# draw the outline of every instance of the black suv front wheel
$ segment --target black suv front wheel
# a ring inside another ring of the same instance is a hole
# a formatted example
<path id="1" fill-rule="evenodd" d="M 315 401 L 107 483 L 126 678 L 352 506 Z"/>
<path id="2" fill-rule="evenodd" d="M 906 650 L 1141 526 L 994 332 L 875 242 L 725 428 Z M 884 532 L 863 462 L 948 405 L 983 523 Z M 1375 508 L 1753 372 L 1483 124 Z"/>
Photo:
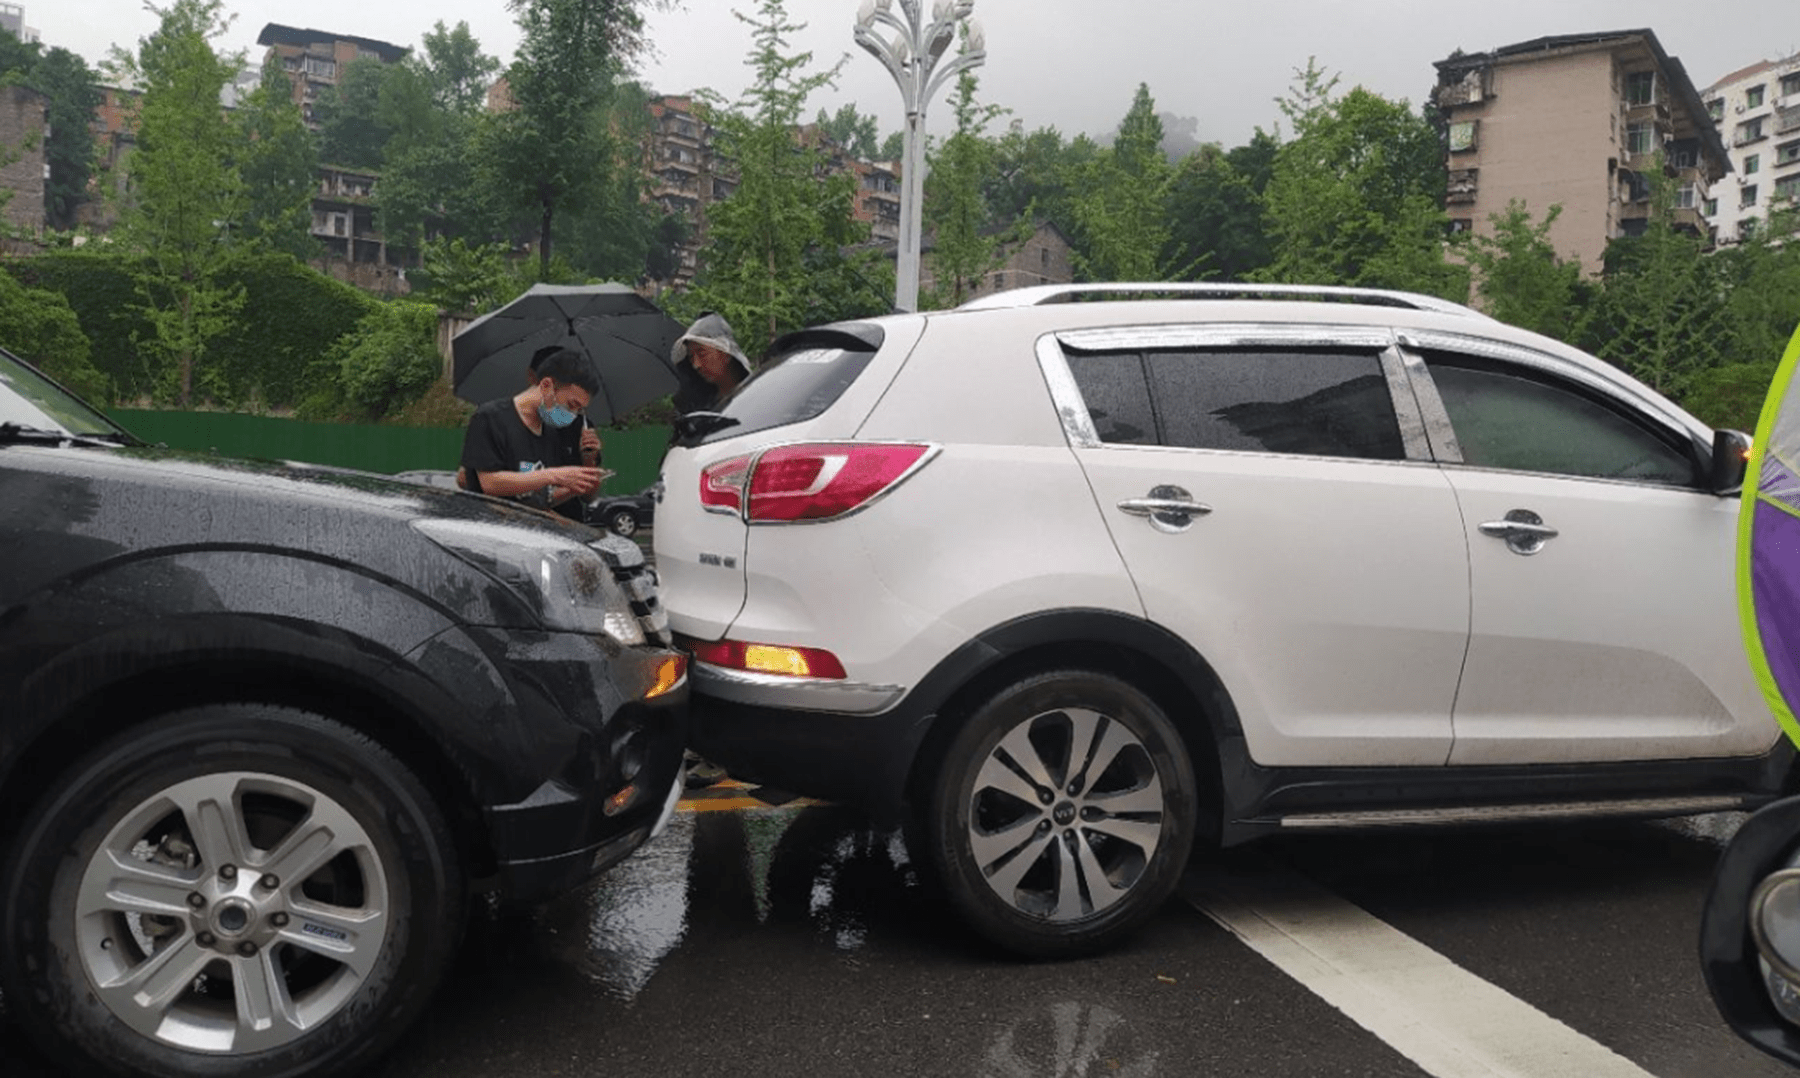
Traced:
<path id="1" fill-rule="evenodd" d="M 1149 918 L 1175 888 L 1193 842 L 1196 814 L 1196 782 L 1180 736 L 1158 704 L 1113 675 L 1062 669 L 1025 678 L 1002 690 L 974 712 L 949 745 L 929 806 L 928 842 L 953 904 L 978 932 L 1007 949 L 1033 957 L 1061 957 L 1102 950 Z"/>
<path id="2" fill-rule="evenodd" d="M 316 715 L 258 704 L 193 708 L 125 733 L 79 761 L 30 817 L 6 874 L 4 990 L 45 1048 L 59 1058 L 84 1057 L 100 1070 L 132 1074 L 281 1076 L 353 1072 L 389 1043 L 422 1009 L 446 968 L 463 925 L 464 882 L 444 818 L 419 780 L 392 755 L 356 731 Z"/>

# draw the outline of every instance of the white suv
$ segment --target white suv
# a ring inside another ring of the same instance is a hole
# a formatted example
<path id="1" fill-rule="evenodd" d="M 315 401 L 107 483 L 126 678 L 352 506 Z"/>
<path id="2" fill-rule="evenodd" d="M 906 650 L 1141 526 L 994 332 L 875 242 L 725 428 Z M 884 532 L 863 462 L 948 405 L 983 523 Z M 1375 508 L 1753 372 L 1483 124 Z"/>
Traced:
<path id="1" fill-rule="evenodd" d="M 1080 284 L 1005 292 L 953 310 L 821 327 L 786 337 L 718 417 L 698 416 L 665 458 L 655 552 L 671 622 L 694 657 L 695 749 L 744 780 L 868 807 L 882 821 L 908 823 L 967 921 L 1005 948 L 1042 956 L 1097 949 L 1142 921 L 1170 892 L 1196 839 L 1232 844 L 1279 830 L 1606 814 L 1664 816 L 1758 805 L 1781 791 L 1793 758 L 1742 657 L 1732 558 L 1746 438 L 1712 430 L 1621 371 L 1566 346 L 1429 297 L 1358 289 Z"/>

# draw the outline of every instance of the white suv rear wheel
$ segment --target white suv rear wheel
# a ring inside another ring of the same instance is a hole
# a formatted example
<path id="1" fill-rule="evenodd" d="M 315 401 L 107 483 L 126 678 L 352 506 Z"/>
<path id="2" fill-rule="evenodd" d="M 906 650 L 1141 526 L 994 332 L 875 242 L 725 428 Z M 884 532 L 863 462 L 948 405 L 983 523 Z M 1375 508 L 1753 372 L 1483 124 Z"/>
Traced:
<path id="1" fill-rule="evenodd" d="M 930 845 L 955 906 L 978 932 L 1009 950 L 1036 957 L 1058 957 L 1101 949 L 1144 922 L 1172 892 L 1189 853 L 1196 823 L 1195 779 L 1180 737 L 1159 706 L 1139 690 L 1107 674 L 1067 670 L 1039 674 L 1012 684 L 979 708 L 950 743 L 931 800 Z"/>

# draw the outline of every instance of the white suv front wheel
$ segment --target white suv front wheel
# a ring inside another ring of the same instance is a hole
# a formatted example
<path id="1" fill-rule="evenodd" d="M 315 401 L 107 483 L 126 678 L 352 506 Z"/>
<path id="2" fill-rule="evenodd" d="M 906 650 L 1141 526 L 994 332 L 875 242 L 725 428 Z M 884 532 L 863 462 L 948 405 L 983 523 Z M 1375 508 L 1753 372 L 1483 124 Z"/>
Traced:
<path id="1" fill-rule="evenodd" d="M 1077 669 L 1034 674 L 1005 688 L 977 709 L 949 744 L 929 805 L 929 844 L 954 906 L 978 932 L 1004 948 L 1033 957 L 1060 957 L 1101 950 L 1148 919 L 1172 892 L 1188 857 L 1195 830 L 1197 785 L 1180 736 L 1159 705 L 1141 691 L 1111 675 Z"/>

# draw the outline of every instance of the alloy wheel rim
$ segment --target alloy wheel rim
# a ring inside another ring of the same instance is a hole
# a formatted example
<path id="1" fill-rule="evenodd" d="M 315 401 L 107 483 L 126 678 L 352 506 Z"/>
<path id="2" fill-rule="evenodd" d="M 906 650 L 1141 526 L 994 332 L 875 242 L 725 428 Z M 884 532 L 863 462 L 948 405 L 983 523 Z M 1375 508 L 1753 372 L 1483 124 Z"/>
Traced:
<path id="1" fill-rule="evenodd" d="M 1103 913 L 1129 894 L 1151 864 L 1164 836 L 1163 781 L 1142 741 L 1120 721 L 1088 708 L 1062 708 L 1043 712 L 1014 726 L 993 747 L 977 772 L 968 796 L 967 843 L 978 870 L 993 893 L 1019 913 L 1050 922 L 1071 922 Z"/>
<path id="2" fill-rule="evenodd" d="M 371 836 L 342 805 L 309 784 L 262 772 L 224 772 L 177 782 L 143 801 L 114 826 L 90 859 L 78 886 L 74 913 L 77 952 L 94 995 L 116 1018 L 138 1033 L 181 1050 L 236 1055 L 283 1047 L 330 1019 L 346 1005 L 372 974 L 388 938 L 389 883 Z"/>

